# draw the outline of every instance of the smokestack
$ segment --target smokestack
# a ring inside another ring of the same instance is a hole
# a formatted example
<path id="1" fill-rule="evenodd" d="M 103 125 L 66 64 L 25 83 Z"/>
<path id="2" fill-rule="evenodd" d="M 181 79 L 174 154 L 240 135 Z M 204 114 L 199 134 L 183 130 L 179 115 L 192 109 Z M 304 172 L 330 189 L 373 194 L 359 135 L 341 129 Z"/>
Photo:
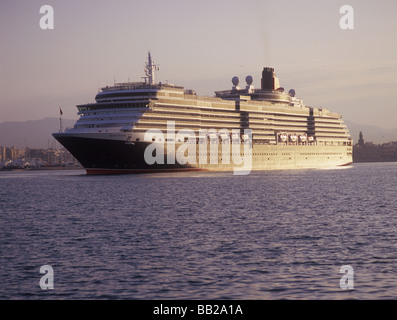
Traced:
<path id="1" fill-rule="evenodd" d="M 261 87 L 262 90 L 276 90 L 278 87 L 279 89 L 279 83 L 278 79 L 275 75 L 275 73 L 274 68 L 266 67 L 265 67 L 262 72 Z"/>

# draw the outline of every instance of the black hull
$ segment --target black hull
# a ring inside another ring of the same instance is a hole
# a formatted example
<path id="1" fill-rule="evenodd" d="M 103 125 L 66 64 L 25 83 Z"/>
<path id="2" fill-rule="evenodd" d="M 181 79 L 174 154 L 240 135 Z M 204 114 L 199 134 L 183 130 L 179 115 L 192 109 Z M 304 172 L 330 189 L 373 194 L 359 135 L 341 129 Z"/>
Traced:
<path id="1" fill-rule="evenodd" d="M 61 136 L 53 135 L 80 163 L 86 170 L 88 174 L 117 174 L 134 173 L 157 172 L 182 171 L 193 170 L 202 170 L 177 163 L 173 164 L 158 164 L 148 165 L 144 158 L 144 152 L 149 143 L 141 142 L 126 143 L 125 141 L 86 138 L 79 137 Z"/>
<path id="2" fill-rule="evenodd" d="M 152 143 L 139 141 L 128 143 L 122 140 L 112 140 L 77 137 L 66 134 L 54 134 L 55 138 L 77 159 L 86 170 L 87 174 L 122 174 L 156 172 L 185 171 L 233 171 L 237 174 L 247 174 L 252 170 L 270 170 L 316 168 L 326 168 L 349 165 L 352 161 L 350 146 L 341 146 L 293 145 L 253 145 L 253 149 L 248 154 L 250 160 L 244 160 L 244 166 L 236 165 L 231 161 L 226 164 L 221 162 L 217 163 L 201 162 L 198 158 L 195 164 L 191 163 L 181 164 L 176 161 L 167 164 L 167 151 L 164 150 L 162 165 L 156 162 L 151 165 L 145 161 L 145 150 Z M 209 160 L 211 150 L 207 149 L 207 160 Z M 221 144 L 218 155 L 222 156 Z"/>

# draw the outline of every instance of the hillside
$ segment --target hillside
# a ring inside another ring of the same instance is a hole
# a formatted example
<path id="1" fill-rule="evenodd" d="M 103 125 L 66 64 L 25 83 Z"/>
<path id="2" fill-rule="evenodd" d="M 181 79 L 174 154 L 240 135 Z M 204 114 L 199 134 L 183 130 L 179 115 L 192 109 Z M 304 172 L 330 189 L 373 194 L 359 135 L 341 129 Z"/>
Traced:
<path id="1" fill-rule="evenodd" d="M 6 122 L 0 123 L 0 145 L 5 146 L 14 146 L 18 148 L 22 148 L 26 147 L 33 148 L 46 148 L 53 145 L 57 141 L 50 135 L 54 132 L 58 132 L 60 128 L 60 123 L 59 118 L 45 118 L 40 120 L 32 120 L 24 122 Z M 66 119 L 62 119 L 63 128 L 73 126 L 76 120 Z"/>
<path id="2" fill-rule="evenodd" d="M 397 128 L 393 129 L 384 129 L 380 127 L 368 125 L 359 124 L 346 120 L 345 122 L 349 130 L 355 145 L 358 141 L 360 130 L 363 134 L 364 140 L 366 142 L 372 142 L 376 144 L 386 143 L 392 141 L 397 141 Z"/>

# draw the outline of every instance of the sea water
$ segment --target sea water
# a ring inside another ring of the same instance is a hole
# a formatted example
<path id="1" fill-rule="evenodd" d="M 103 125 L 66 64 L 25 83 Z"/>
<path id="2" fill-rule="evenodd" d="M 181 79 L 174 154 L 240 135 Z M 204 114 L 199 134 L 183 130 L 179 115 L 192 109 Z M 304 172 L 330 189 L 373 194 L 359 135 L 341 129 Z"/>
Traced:
<path id="1" fill-rule="evenodd" d="M 397 163 L 355 164 L 337 169 L 315 170 L 254 171 L 245 176 L 235 176 L 231 173 L 173 173 L 102 176 L 87 176 L 83 170 L 75 170 L 0 172 L 0 299 L 256 299 L 395 299 L 397 295 Z M 39 272 L 42 266 L 50 266 L 53 271 L 53 288 L 44 291 L 40 284 L 45 274 Z M 341 266 L 351 266 L 351 287 L 346 290 L 341 284 Z"/>

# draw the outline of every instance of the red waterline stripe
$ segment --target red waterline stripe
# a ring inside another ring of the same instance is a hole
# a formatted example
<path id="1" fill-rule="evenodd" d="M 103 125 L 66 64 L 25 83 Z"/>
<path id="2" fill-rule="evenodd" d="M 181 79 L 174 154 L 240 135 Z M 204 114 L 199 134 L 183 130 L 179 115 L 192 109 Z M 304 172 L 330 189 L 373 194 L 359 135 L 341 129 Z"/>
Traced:
<path id="1" fill-rule="evenodd" d="M 193 168 L 186 168 L 184 169 L 86 169 L 87 176 L 88 175 L 102 175 L 123 174 L 130 174 L 149 173 L 170 172 L 192 171 L 209 171 L 205 169 Z"/>

